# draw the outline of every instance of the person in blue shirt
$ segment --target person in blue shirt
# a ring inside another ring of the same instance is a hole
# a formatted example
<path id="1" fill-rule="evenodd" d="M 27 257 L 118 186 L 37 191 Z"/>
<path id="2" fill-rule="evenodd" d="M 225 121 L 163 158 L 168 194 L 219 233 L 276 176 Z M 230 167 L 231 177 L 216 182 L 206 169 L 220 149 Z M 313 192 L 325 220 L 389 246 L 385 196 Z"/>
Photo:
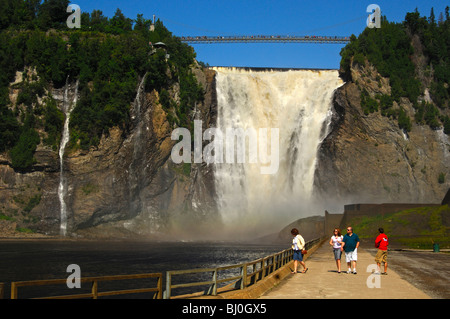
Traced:
<path id="1" fill-rule="evenodd" d="M 358 248 L 360 244 L 360 240 L 357 234 L 353 233 L 353 230 L 351 226 L 347 227 L 347 233 L 343 238 L 341 246 L 341 251 L 345 251 L 346 260 L 348 268 L 347 274 L 351 274 L 351 268 L 353 262 L 353 274 L 357 273 L 356 269 L 357 257 L 357 248 Z"/>

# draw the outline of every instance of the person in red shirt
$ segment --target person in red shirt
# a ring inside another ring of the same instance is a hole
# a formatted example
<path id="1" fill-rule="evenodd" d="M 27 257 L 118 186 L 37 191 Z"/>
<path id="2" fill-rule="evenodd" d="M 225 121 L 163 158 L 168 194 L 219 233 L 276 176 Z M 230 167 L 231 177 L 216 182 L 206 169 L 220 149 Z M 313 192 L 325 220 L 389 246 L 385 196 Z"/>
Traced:
<path id="1" fill-rule="evenodd" d="M 388 239 L 388 238 L 384 233 L 384 228 L 380 228 L 378 229 L 380 233 L 375 240 L 375 247 L 378 248 L 378 251 L 375 258 L 375 263 L 376 261 L 378 269 L 378 273 L 379 273 L 382 261 L 384 264 L 384 270 L 385 271 L 380 274 L 387 275 L 387 265 L 388 265 L 387 261 Z"/>

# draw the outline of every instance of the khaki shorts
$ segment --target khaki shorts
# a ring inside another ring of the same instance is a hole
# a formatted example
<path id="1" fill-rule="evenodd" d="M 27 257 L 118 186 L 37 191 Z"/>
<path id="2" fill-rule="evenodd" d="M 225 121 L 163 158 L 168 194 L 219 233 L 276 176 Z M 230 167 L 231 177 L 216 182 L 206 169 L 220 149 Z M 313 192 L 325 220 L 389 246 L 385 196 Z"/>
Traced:
<path id="1" fill-rule="evenodd" d="M 379 249 L 375 257 L 375 262 L 378 263 L 386 263 L 387 261 L 387 250 L 381 250 Z"/>

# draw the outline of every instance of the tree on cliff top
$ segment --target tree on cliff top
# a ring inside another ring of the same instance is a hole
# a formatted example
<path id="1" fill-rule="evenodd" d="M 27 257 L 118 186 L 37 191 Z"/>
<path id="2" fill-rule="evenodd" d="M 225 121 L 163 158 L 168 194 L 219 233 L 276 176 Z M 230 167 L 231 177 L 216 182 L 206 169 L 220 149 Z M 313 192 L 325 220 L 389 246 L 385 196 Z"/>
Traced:
<path id="1" fill-rule="evenodd" d="M 34 163 L 33 153 L 41 138 L 36 132 L 46 131 L 41 140 L 56 149 L 59 140 L 57 130 L 62 127 L 63 117 L 55 108 L 55 99 L 36 99 L 52 88 L 62 88 L 66 83 L 66 79 L 72 82 L 79 78 L 79 100 L 71 116 L 71 137 L 68 147 L 79 147 L 87 149 L 98 144 L 102 135 L 107 133 L 110 127 L 117 126 L 122 128 L 126 134 L 130 128 L 130 107 L 135 97 L 138 80 L 148 73 L 146 91 L 167 89 L 179 80 L 181 102 L 172 104 L 176 107 L 170 117 L 176 120 L 176 124 L 189 127 L 189 113 L 197 101 L 202 99 L 203 91 L 190 70 L 195 60 L 195 53 L 191 46 L 183 43 L 158 21 L 154 32 L 149 31 L 149 20 L 138 14 L 133 29 L 133 20 L 128 18 L 118 9 L 110 20 L 99 10 L 95 10 L 90 14 L 82 12 L 82 29 L 68 29 L 66 25 L 68 0 L 48 0 L 43 2 L 31 0 L 9 0 L 0 2 L 0 86 L 0 128 L 0 151 L 9 151 L 15 168 L 25 170 Z M 13 103 L 9 98 L 9 86 L 14 80 L 17 71 L 23 71 L 24 82 L 15 86 L 19 91 L 18 103 Z M 158 49 L 155 55 L 149 42 L 163 41 L 166 45 L 166 51 Z M 26 118 L 37 120 L 26 124 Z M 57 10 L 63 14 L 54 15 Z M 29 69 L 33 75 L 26 74 Z M 47 32 L 50 28 L 57 31 Z M 166 59 L 166 53 L 171 57 Z"/>
<path id="2" fill-rule="evenodd" d="M 418 102 L 418 98 L 424 93 L 425 85 L 416 75 L 416 70 L 418 66 L 414 64 L 411 58 L 415 52 L 411 43 L 414 36 L 418 36 L 423 48 L 423 52 L 428 64 L 424 73 L 431 75 L 430 94 L 435 105 L 443 110 L 449 107 L 450 87 L 450 30 L 449 7 L 445 8 L 445 21 L 443 17 L 436 23 L 433 9 L 430 13 L 430 18 L 421 17 L 418 11 L 407 13 L 403 23 L 389 23 L 384 15 L 381 20 L 381 28 L 367 28 L 357 37 L 352 35 L 349 43 L 341 51 L 341 74 L 347 80 L 351 80 L 350 65 L 351 61 L 362 65 L 366 59 L 373 64 L 382 76 L 389 78 L 391 89 L 391 98 L 398 103 L 402 97 L 408 98 L 419 113 L 423 112 L 423 116 L 416 116 L 416 123 L 424 122 L 434 129 L 446 124 L 444 118 L 436 108 L 421 106 Z M 405 114 L 397 114 L 401 119 L 403 127 L 407 126 Z M 392 114 L 392 112 L 387 112 L 383 114 Z"/>

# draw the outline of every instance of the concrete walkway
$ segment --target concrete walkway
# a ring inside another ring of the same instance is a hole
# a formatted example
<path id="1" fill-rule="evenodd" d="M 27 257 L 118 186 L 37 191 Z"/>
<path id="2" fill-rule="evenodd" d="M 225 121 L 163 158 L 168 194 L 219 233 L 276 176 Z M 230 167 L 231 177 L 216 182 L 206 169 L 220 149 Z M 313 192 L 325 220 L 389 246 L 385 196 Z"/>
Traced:
<path id="1" fill-rule="evenodd" d="M 376 265 L 373 256 L 361 247 L 358 250 L 357 274 L 347 274 L 347 265 L 345 261 L 345 255 L 342 253 L 342 261 L 341 274 L 337 273 L 337 269 L 331 247 L 325 242 L 322 246 L 309 257 L 306 263 L 308 270 L 306 274 L 292 274 L 278 285 L 260 297 L 262 299 L 379 299 L 429 299 L 429 296 L 402 278 L 395 272 L 388 268 L 388 275 L 375 275 L 367 271 L 368 265 Z M 376 287 L 370 289 L 367 283 Z M 390 262 L 388 254 L 388 263 Z M 299 271 L 303 268 L 300 266 Z"/>

